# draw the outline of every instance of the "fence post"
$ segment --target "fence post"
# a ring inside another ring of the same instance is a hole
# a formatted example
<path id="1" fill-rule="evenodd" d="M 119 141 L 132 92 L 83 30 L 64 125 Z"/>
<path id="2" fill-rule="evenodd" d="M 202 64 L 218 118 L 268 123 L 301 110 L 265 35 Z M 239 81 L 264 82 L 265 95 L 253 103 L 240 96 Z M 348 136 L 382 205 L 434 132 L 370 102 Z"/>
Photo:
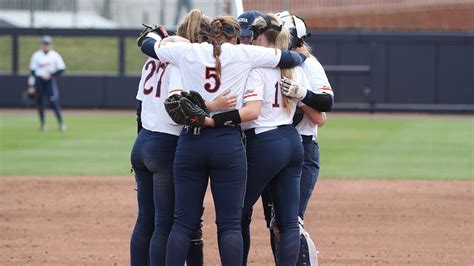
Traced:
<path id="1" fill-rule="evenodd" d="M 119 55 L 118 54 L 119 63 L 119 76 L 123 77 L 125 74 L 126 69 L 125 66 L 125 37 L 124 35 L 120 35 L 119 38 L 119 47 L 118 51 Z"/>
<path id="2" fill-rule="evenodd" d="M 30 27 L 33 28 L 34 28 L 35 21 L 34 16 L 35 11 L 34 8 L 34 0 L 30 0 L 29 3 L 30 19 Z"/>
<path id="3" fill-rule="evenodd" d="M 19 61 L 18 36 L 16 33 L 13 33 L 12 36 L 12 75 L 18 75 L 19 70 L 19 66 L 18 61 Z"/>

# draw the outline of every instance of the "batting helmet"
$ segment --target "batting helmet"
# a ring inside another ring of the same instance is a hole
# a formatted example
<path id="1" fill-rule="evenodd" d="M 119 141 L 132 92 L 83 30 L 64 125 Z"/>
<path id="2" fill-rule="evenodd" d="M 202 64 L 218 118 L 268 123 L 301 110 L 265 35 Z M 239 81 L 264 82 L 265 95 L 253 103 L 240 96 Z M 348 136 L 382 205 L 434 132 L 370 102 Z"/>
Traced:
<path id="1" fill-rule="evenodd" d="M 306 24 L 303 19 L 295 15 L 291 15 L 288 11 L 283 11 L 276 14 L 284 23 L 284 26 L 288 28 L 292 36 L 292 38 L 291 49 L 297 47 L 301 46 L 304 41 L 311 35 L 307 32 L 307 28 Z"/>

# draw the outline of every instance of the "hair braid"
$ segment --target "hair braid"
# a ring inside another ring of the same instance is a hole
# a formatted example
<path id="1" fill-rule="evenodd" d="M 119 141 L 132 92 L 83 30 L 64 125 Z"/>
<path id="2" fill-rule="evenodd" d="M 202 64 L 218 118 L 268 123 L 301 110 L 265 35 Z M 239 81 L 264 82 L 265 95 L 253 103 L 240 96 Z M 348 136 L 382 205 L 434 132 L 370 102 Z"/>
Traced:
<path id="1" fill-rule="evenodd" d="M 215 58 L 215 65 L 217 74 L 220 79 L 221 73 L 221 68 L 222 68 L 221 64 L 220 59 L 222 40 L 222 21 L 219 19 L 215 19 L 211 24 L 211 32 L 210 36 L 211 42 L 213 45 L 213 55 Z"/>

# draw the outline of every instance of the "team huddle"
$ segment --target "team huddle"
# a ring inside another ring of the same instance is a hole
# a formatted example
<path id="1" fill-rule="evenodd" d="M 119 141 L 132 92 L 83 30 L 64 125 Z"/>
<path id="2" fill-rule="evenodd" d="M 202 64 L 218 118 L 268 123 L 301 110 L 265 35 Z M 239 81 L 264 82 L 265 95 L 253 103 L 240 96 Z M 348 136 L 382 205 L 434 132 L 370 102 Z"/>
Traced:
<path id="1" fill-rule="evenodd" d="M 138 217 L 133 231 L 130 248 L 132 265 L 203 265 L 202 216 L 205 208 L 203 202 L 209 180 L 215 207 L 219 252 L 222 265 L 246 265 L 250 248 L 250 227 L 254 205 L 261 196 L 273 254 L 276 265 L 317 265 L 316 247 L 303 226 L 304 214 L 319 173 L 319 148 L 316 140 L 318 127 L 326 121 L 326 112 L 331 111 L 334 95 L 323 68 L 313 55 L 305 40 L 308 35 L 304 20 L 285 11 L 275 14 L 263 14 L 257 11 L 248 11 L 235 18 L 228 16 L 219 16 L 212 20 L 197 10 L 191 10 L 180 23 L 175 36 L 169 36 L 163 27 L 146 28 L 138 39 L 138 45 L 143 53 L 149 56 L 143 67 L 137 94 L 137 107 L 138 135 L 131 153 L 131 160 L 137 183 Z"/>

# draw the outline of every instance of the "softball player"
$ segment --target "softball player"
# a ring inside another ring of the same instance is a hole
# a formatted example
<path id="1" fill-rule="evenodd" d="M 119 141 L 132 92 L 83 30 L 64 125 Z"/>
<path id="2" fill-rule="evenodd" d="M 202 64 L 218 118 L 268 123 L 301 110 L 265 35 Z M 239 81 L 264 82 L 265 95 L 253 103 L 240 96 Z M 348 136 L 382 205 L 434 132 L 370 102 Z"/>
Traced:
<path id="1" fill-rule="evenodd" d="M 241 28 L 240 32 L 239 33 L 239 42 L 242 44 L 247 44 L 251 45 L 253 41 L 253 32 L 250 28 L 256 18 L 264 16 L 261 12 L 254 10 L 243 12 L 237 19 Z"/>
<path id="2" fill-rule="evenodd" d="M 250 242 L 251 209 L 264 190 L 268 186 L 274 205 L 276 215 L 280 230 L 280 244 L 276 261 L 276 265 L 295 265 L 297 261 L 300 239 L 299 235 L 298 214 L 301 170 L 303 161 L 303 149 L 300 138 L 296 130 L 292 125 L 293 116 L 295 111 L 297 102 L 295 99 L 282 96 L 279 86 L 282 76 L 293 78 L 303 86 L 310 86 L 301 68 L 291 69 L 254 69 L 247 80 L 244 102 L 255 101 L 262 101 L 259 119 L 242 124 L 247 143 L 246 147 L 248 162 L 248 172 L 247 187 L 244 204 L 243 215 L 244 265 L 246 265 Z M 290 42 L 290 35 L 288 29 L 284 28 L 281 20 L 276 16 L 267 14 L 255 21 L 252 26 L 253 32 L 253 43 L 257 45 L 287 49 Z"/>
<path id="3" fill-rule="evenodd" d="M 176 66 L 150 58 L 144 64 L 136 98 L 140 103 L 137 114 L 139 123 L 142 127 L 136 140 L 131 153 L 131 160 L 137 183 L 137 194 L 139 209 L 137 221 L 131 239 L 131 265 L 161 265 L 165 265 L 166 248 L 168 236 L 173 222 L 174 206 L 173 164 L 179 134 L 183 126 L 174 124 L 164 109 L 163 102 L 167 97 L 169 93 L 177 92 L 183 89 L 179 70 Z M 192 10 L 183 20 L 178 29 L 178 34 L 193 41 L 199 41 L 198 34 L 209 30 L 211 20 L 205 16 L 198 10 Z M 188 251 L 187 265 L 203 265 L 202 243 L 200 226 L 193 234 L 193 239 Z"/>
<path id="4" fill-rule="evenodd" d="M 199 226 L 200 211 L 207 186 L 209 177 L 215 205 L 219 247 L 222 265 L 242 265 L 242 232 L 241 227 L 242 205 L 246 179 L 246 158 L 239 127 L 226 125 L 236 125 L 243 121 L 256 118 L 253 112 L 248 113 L 243 109 L 220 113 L 214 112 L 211 120 L 215 128 L 202 128 L 197 136 L 194 130 L 183 130 L 178 141 L 174 165 L 175 203 L 175 219 L 168 241 L 166 260 L 168 265 L 183 265 L 192 232 Z M 157 39 L 149 38 L 145 39 L 141 47 L 145 54 L 176 65 L 180 68 L 184 87 L 198 92 L 208 101 L 214 99 L 218 93 L 229 90 L 231 95 L 237 95 L 236 108 L 242 107 L 245 80 L 253 67 L 268 67 L 272 68 L 278 66 L 291 67 L 301 64 L 302 58 L 296 53 L 267 48 L 242 45 L 235 45 L 240 27 L 235 18 L 223 16 L 215 19 L 211 24 L 210 43 L 175 45 L 171 42 L 160 42 L 158 36 L 148 35 Z"/>
<path id="5" fill-rule="evenodd" d="M 61 55 L 52 49 L 52 38 L 49 36 L 42 36 L 42 42 L 41 49 L 35 52 L 31 57 L 30 66 L 31 74 L 28 80 L 29 92 L 35 91 L 40 122 L 40 130 L 42 131 L 46 130 L 46 127 L 44 113 L 44 96 L 46 96 L 56 116 L 61 131 L 65 131 L 66 127 L 61 114 L 61 110 L 59 102 L 59 96 L 56 78 L 62 74 L 66 67 Z"/>
<path id="6" fill-rule="evenodd" d="M 326 75 L 322 66 L 316 58 L 310 54 L 310 46 L 305 42 L 305 38 L 309 35 L 306 30 L 306 25 L 302 19 L 285 11 L 277 14 L 285 22 L 284 24 L 291 32 L 293 39 L 291 49 L 300 51 L 308 55 L 307 60 L 301 65 L 310 83 L 309 92 L 305 86 L 299 86 L 298 84 L 288 80 L 284 81 L 282 88 L 282 93 L 290 97 L 294 97 L 302 101 L 299 105 L 303 112 L 300 116 L 295 116 L 294 123 L 298 132 L 301 136 L 304 150 L 304 160 L 301 178 L 299 212 L 300 231 L 301 239 L 300 253 L 298 259 L 298 265 L 318 265 L 317 258 L 317 250 L 309 234 L 304 228 L 304 215 L 311 195 L 314 189 L 319 173 L 319 147 L 316 140 L 318 127 L 323 125 L 326 119 L 326 115 L 323 111 L 331 111 L 333 103 L 333 99 L 334 95 Z M 268 225 L 270 222 L 270 216 L 271 200 L 267 197 L 262 197 L 263 200 Z M 272 249 L 275 249 L 275 241 L 272 241 Z"/>

